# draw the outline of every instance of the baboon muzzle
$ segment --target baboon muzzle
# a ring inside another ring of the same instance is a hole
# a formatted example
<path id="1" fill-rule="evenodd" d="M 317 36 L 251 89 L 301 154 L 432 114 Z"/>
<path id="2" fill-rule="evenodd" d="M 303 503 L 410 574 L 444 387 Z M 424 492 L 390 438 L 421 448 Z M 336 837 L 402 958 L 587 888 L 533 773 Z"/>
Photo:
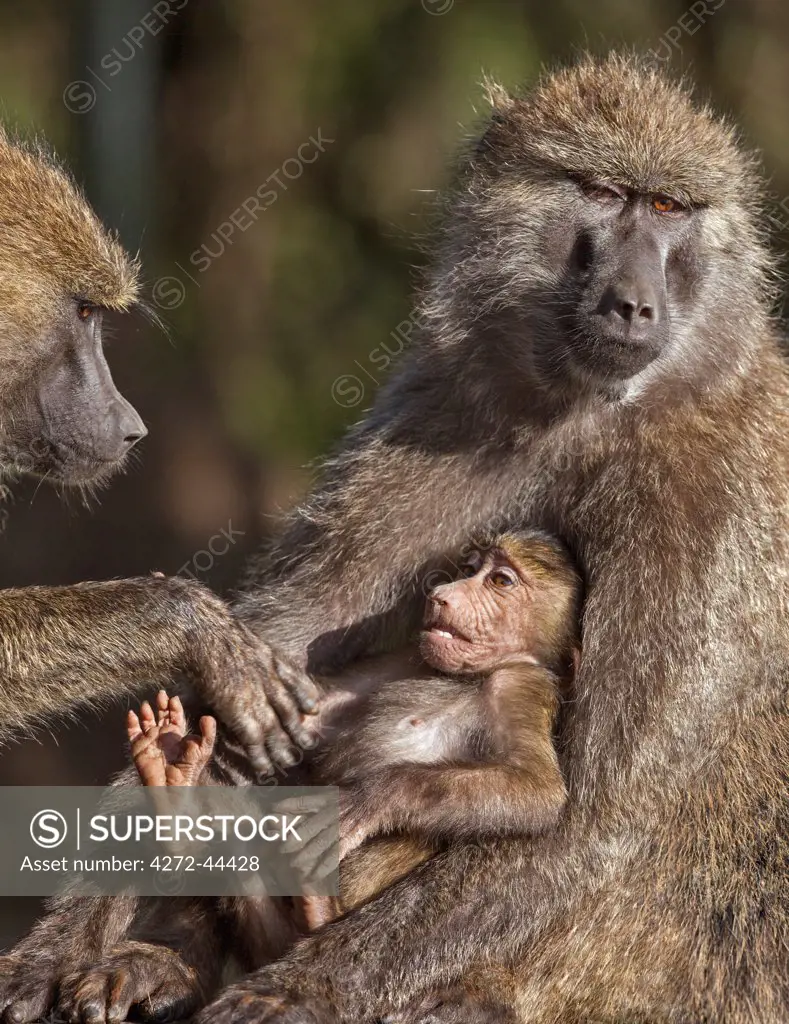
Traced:
<path id="1" fill-rule="evenodd" d="M 607 274 L 601 276 L 604 282 L 596 312 L 601 317 L 601 333 L 603 338 L 617 343 L 661 349 L 666 339 L 666 290 L 663 255 L 655 241 L 638 232 L 618 252 L 616 266 Z"/>

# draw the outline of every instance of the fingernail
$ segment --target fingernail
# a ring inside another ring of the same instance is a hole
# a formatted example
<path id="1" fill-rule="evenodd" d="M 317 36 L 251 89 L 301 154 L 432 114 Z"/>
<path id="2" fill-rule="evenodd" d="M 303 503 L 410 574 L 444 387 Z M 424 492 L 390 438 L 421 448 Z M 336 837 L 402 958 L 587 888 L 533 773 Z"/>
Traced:
<path id="1" fill-rule="evenodd" d="M 314 712 L 317 708 L 317 702 L 312 698 L 306 698 L 303 703 L 304 710 L 308 713 Z"/>

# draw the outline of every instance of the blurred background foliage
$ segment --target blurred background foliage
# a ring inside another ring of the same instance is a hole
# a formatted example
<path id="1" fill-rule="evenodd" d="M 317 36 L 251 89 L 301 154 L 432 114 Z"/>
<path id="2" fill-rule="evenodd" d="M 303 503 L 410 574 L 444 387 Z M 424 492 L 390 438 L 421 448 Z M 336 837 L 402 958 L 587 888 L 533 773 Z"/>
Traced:
<path id="1" fill-rule="evenodd" d="M 9 506 L 0 564 L 0 585 L 58 583 L 159 571 L 191 571 L 225 593 L 238 582 L 245 558 L 271 531 L 278 510 L 297 500 L 310 479 L 307 467 L 368 407 L 382 372 L 381 345 L 396 352 L 431 220 L 431 194 L 447 182 L 453 151 L 484 109 L 479 82 L 486 70 L 513 88 L 532 79 L 542 64 L 570 59 L 577 49 L 632 45 L 674 71 L 688 71 L 717 105 L 741 122 L 747 141 L 761 149 L 772 180 L 777 245 L 785 246 L 789 188 L 789 5 L 777 0 L 455 0 L 123 0 L 0 0 L 0 114 L 22 134 L 44 134 L 72 166 L 101 214 L 144 259 L 146 299 L 167 327 L 165 332 L 139 314 L 113 322 L 109 357 L 119 384 L 138 407 L 152 430 L 136 464 L 88 509 L 73 497 L 65 507 L 48 489 L 21 485 Z M 99 717 L 89 711 L 23 738 L 0 757 L 0 783 L 102 783 L 124 763 L 123 714 L 117 707 Z M 6 940 L 33 908 L 7 904 L 0 930 Z M 256 195 L 271 205 L 249 214 L 243 204 Z"/>

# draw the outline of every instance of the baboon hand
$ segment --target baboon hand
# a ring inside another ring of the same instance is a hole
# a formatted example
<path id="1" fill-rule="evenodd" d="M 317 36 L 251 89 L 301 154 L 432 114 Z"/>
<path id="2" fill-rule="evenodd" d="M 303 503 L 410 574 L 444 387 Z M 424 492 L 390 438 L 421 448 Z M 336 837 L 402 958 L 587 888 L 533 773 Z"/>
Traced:
<path id="1" fill-rule="evenodd" d="M 306 997 L 288 995 L 266 981 L 268 971 L 262 971 L 227 989 L 212 1003 L 194 1018 L 194 1024 L 338 1024 L 339 1019 L 326 1007 Z"/>
<path id="2" fill-rule="evenodd" d="M 480 1000 L 458 988 L 450 991 L 429 994 L 405 1011 L 384 1017 L 381 1024 L 515 1024 L 515 1018 L 509 1009 L 484 1000 Z"/>
<path id="3" fill-rule="evenodd" d="M 28 1024 L 39 1019 L 52 1008 L 56 990 L 57 976 L 52 964 L 41 962 L 37 963 L 29 957 L 18 957 L 13 955 L 0 957 L 0 1019 L 6 1024 Z"/>
<path id="4" fill-rule="evenodd" d="M 235 622 L 231 638 L 232 645 L 216 660 L 213 692 L 206 693 L 215 713 L 243 745 L 254 769 L 262 775 L 271 775 L 276 769 L 285 770 L 301 762 L 301 751 L 313 748 L 318 740 L 316 714 L 321 693 L 309 675 L 239 622 Z"/>
<path id="5" fill-rule="evenodd" d="M 139 942 L 129 941 L 117 947 L 94 968 L 69 975 L 61 983 L 58 1011 L 62 1019 L 73 1024 L 116 1024 L 127 1019 L 131 1008 L 135 1007 L 135 1019 L 156 1023 L 177 1020 L 190 1016 L 205 1000 L 195 971 L 181 960 L 180 956 L 170 948 Z"/>

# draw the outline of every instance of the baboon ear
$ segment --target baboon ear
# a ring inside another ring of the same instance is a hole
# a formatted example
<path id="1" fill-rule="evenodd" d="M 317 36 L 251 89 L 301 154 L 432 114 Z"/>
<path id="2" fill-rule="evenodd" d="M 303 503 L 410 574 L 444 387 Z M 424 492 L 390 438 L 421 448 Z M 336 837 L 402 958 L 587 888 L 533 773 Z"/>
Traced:
<path id="1" fill-rule="evenodd" d="M 504 111 L 510 108 L 513 104 L 514 100 L 505 87 L 496 81 L 491 75 L 484 74 L 481 84 L 485 98 L 493 111 Z"/>

